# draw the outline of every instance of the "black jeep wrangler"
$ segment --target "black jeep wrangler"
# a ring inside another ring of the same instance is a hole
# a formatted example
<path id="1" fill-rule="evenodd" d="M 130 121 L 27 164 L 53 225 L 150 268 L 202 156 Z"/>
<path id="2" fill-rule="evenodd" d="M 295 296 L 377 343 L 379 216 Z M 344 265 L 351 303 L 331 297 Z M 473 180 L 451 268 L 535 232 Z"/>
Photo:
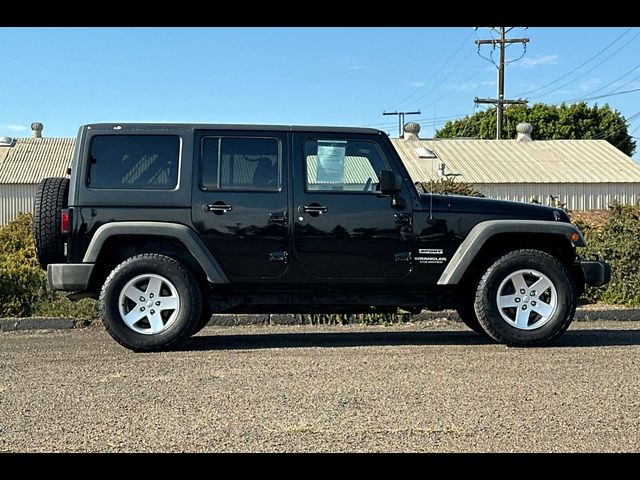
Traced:
<path id="1" fill-rule="evenodd" d="M 201 330 L 214 312 L 349 313 L 454 308 L 468 327 L 497 341 L 513 345 L 534 345 L 553 339 L 566 330 L 574 315 L 577 299 L 586 284 L 599 287 L 611 279 L 607 263 L 579 261 L 575 248 L 585 246 L 582 234 L 563 210 L 530 204 L 419 192 L 386 134 L 375 129 L 289 126 L 152 124 L 94 124 L 80 127 L 69 178 L 45 178 L 36 193 L 34 232 L 39 262 L 47 269 L 49 289 L 72 292 L 70 298 L 99 297 L 100 314 L 108 332 L 123 346 L 140 352 L 167 348 Z"/>

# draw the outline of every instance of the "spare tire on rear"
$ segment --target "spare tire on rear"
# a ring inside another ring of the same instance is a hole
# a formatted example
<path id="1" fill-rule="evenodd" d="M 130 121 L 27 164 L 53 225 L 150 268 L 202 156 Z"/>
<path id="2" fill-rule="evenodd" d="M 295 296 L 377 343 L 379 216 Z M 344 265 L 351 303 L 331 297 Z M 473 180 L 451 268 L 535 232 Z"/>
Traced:
<path id="1" fill-rule="evenodd" d="M 64 246 L 64 240 L 61 230 L 61 210 L 68 206 L 69 178 L 52 177 L 42 180 L 39 184 L 36 191 L 34 210 L 33 232 L 35 243 L 37 260 L 45 270 L 48 264 L 65 263 Z"/>

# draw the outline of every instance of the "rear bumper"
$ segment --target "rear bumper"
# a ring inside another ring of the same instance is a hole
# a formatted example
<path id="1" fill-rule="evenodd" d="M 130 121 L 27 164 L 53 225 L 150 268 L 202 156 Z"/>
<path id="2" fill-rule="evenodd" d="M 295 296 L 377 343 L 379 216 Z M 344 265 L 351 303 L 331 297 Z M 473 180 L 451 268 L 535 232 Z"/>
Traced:
<path id="1" fill-rule="evenodd" d="M 611 278 L 611 269 L 608 263 L 598 261 L 581 261 L 580 265 L 584 274 L 586 284 L 593 287 L 598 287 L 607 284 Z"/>
<path id="2" fill-rule="evenodd" d="M 47 289 L 51 291 L 68 291 L 73 292 L 84 291 L 88 289 L 91 275 L 94 265 L 93 263 L 88 263 L 84 264 L 51 264 L 47 266 Z"/>

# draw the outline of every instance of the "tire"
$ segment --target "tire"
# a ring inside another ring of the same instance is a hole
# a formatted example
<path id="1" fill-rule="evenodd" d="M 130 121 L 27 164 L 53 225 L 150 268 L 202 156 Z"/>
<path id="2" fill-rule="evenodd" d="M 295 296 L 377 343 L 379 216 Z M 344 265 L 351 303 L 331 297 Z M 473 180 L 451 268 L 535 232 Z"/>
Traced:
<path id="1" fill-rule="evenodd" d="M 205 328 L 211 319 L 212 313 L 208 306 L 203 304 L 201 315 L 199 320 L 194 330 L 191 335 L 195 335 Z"/>
<path id="2" fill-rule="evenodd" d="M 468 294 L 471 300 L 459 305 L 456 309 L 458 315 L 463 323 L 473 331 L 486 337 L 488 336 L 486 332 L 481 325 L 476 315 L 474 308 L 474 297 L 472 294 Z"/>
<path id="3" fill-rule="evenodd" d="M 118 343 L 131 350 L 138 352 L 158 351 L 168 349 L 191 335 L 201 318 L 202 304 L 202 295 L 198 283 L 192 273 L 176 260 L 166 256 L 157 254 L 142 254 L 130 258 L 120 264 L 110 273 L 101 290 L 99 302 L 100 316 L 107 331 Z M 124 315 L 131 316 L 130 322 L 125 321 Z"/>
<path id="4" fill-rule="evenodd" d="M 43 179 L 37 187 L 34 206 L 33 232 L 35 243 L 37 259 L 42 268 L 46 269 L 48 264 L 65 262 L 64 247 L 64 240 L 61 230 L 61 210 L 67 207 L 68 203 L 69 179 L 56 177 Z"/>
<path id="5" fill-rule="evenodd" d="M 497 259 L 489 268 L 479 282 L 476 293 L 474 308 L 480 324 L 491 338 L 501 343 L 516 346 L 526 346 L 543 344 L 557 337 L 567 329 L 573 319 L 577 302 L 576 287 L 573 279 L 566 267 L 557 259 L 545 252 L 529 249 L 524 249 L 511 252 Z"/>

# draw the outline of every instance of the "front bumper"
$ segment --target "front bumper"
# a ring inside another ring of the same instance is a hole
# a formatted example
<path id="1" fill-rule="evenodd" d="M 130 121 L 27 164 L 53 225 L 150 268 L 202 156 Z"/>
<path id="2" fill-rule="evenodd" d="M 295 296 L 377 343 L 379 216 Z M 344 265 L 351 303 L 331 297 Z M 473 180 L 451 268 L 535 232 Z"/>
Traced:
<path id="1" fill-rule="evenodd" d="M 611 278 L 611 269 L 608 263 L 598 261 L 581 261 L 580 265 L 584 274 L 586 284 L 593 287 L 603 286 L 609 282 Z"/>
<path id="2" fill-rule="evenodd" d="M 47 267 L 47 289 L 51 291 L 66 291 L 73 292 L 84 291 L 88 289 L 91 275 L 94 265 L 93 263 L 88 263 L 84 264 L 49 264 Z"/>

